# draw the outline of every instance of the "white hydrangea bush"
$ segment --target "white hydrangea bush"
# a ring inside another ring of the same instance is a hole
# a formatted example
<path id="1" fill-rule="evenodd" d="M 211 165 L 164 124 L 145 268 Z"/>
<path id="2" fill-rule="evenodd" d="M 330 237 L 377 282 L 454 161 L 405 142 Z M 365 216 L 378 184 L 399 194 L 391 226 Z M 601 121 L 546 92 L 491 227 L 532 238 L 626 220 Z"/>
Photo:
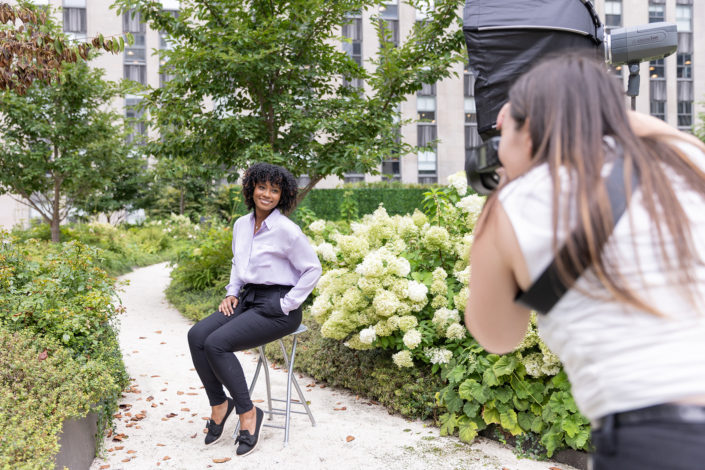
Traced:
<path id="1" fill-rule="evenodd" d="M 324 273 L 315 290 L 311 314 L 320 325 L 322 336 L 344 341 L 347 347 L 360 350 L 377 348 L 397 350 L 392 359 L 400 367 L 412 367 L 415 360 L 442 366 L 452 359 L 454 350 L 461 344 L 469 345 L 472 340 L 462 320 L 469 293 L 470 268 L 468 262 L 474 229 L 485 201 L 484 197 L 469 193 L 464 171 L 451 176 L 447 187 L 427 193 L 426 214 L 418 209 L 412 214 L 390 216 L 382 205 L 374 212 L 351 224 L 349 234 L 340 233 L 334 223 L 316 220 L 305 230 L 324 268 Z M 554 356 L 543 354 L 540 359 L 530 354 L 526 356 L 527 371 L 535 369 L 541 373 L 552 370 Z"/>

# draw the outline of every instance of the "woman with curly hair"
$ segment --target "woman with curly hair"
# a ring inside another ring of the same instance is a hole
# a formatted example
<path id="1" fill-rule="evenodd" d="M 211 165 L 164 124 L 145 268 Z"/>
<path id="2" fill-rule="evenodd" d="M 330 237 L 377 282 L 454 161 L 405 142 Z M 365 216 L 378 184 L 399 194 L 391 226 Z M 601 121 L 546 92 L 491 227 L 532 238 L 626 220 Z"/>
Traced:
<path id="1" fill-rule="evenodd" d="M 234 224 L 232 245 L 233 255 L 230 282 L 226 287 L 226 298 L 221 302 L 218 311 L 193 326 L 187 335 L 193 361 L 213 409 L 204 444 L 212 445 L 222 437 L 225 423 L 234 408 L 240 418 L 241 428 L 236 455 L 243 456 L 254 451 L 258 443 L 264 412 L 252 404 L 242 367 L 233 352 L 255 348 L 293 333 L 303 321 L 301 305 L 317 284 L 322 271 L 318 257 L 299 227 L 281 213 L 287 212 L 295 205 L 298 189 L 297 182 L 289 171 L 281 167 L 264 163 L 255 163 L 245 173 L 243 179 L 243 193 L 246 205 L 253 212 L 238 219 Z M 232 398 L 225 396 L 223 386 L 227 388 Z"/>

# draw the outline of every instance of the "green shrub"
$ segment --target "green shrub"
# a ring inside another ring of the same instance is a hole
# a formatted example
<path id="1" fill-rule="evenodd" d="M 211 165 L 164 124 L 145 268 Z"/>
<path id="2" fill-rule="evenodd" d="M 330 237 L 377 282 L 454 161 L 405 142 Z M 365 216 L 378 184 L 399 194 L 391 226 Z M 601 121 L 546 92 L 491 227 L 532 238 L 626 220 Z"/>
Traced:
<path id="1" fill-rule="evenodd" d="M 214 227 L 202 236 L 195 239 L 189 243 L 185 243 L 177 252 L 175 259 L 176 266 L 170 275 L 179 283 L 188 289 L 201 290 L 212 287 L 218 283 L 223 287 L 227 284 L 232 264 L 232 231 L 230 227 Z"/>
<path id="2" fill-rule="evenodd" d="M 106 410 L 106 402 L 116 402 L 127 383 L 127 374 L 117 377 L 110 363 L 104 361 L 105 353 L 89 358 L 82 356 L 74 359 L 74 352 L 63 347 L 54 339 L 37 337 L 30 331 L 12 332 L 0 327 L 0 468 L 18 470 L 54 469 L 53 457 L 59 450 L 58 437 L 63 421 L 82 418 L 90 411 L 98 411 L 100 418 L 97 442 L 101 446 L 103 430 L 112 422 L 111 415 L 113 408 Z"/>
<path id="3" fill-rule="evenodd" d="M 318 218 L 332 221 L 341 220 L 341 207 L 345 200 L 355 201 L 358 214 L 369 214 L 374 212 L 382 202 L 389 215 L 403 215 L 413 213 L 415 209 L 421 207 L 424 199 L 424 193 L 429 190 L 420 188 L 416 189 L 392 187 L 373 187 L 367 188 L 315 189 L 310 191 L 299 206 L 314 212 Z M 291 215 L 292 220 L 297 221 L 301 218 L 298 207 Z"/>
<path id="4" fill-rule="evenodd" d="M 202 290 L 190 289 L 174 280 L 173 280 L 165 291 L 166 297 L 185 317 L 196 322 L 206 317 L 216 311 L 220 303 L 225 297 L 224 285 L 215 286 Z"/>

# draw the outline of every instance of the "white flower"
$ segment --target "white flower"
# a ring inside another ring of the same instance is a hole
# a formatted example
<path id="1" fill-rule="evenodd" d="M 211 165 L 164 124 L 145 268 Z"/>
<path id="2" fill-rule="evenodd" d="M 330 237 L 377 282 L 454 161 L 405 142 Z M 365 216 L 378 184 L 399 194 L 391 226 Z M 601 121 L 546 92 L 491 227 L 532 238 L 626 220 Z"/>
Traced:
<path id="1" fill-rule="evenodd" d="M 425 285 L 413 280 L 409 280 L 407 297 L 413 302 L 417 303 L 426 301 L 427 299 L 428 288 Z"/>
<path id="2" fill-rule="evenodd" d="M 410 349 L 414 349 L 422 342 L 422 337 L 421 332 L 415 329 L 411 329 L 405 333 L 403 337 L 403 341 L 406 347 Z"/>
<path id="3" fill-rule="evenodd" d="M 369 327 L 371 328 L 367 328 L 360 331 L 360 341 L 365 344 L 372 344 L 377 338 L 375 327 Z"/>
<path id="4" fill-rule="evenodd" d="M 335 247 L 331 244 L 326 242 L 324 242 L 314 248 L 317 254 L 325 261 L 329 262 L 333 262 L 337 261 L 337 251 Z"/>
<path id="5" fill-rule="evenodd" d="M 447 338 L 453 340 L 461 340 L 465 338 L 467 332 L 466 328 L 458 323 L 452 323 L 448 328 L 446 332 Z"/>
<path id="6" fill-rule="evenodd" d="M 464 196 L 467 192 L 467 186 L 468 188 L 466 173 L 462 171 L 448 177 L 448 181 L 449 185 L 455 188 L 457 192 L 460 196 Z"/>
<path id="7" fill-rule="evenodd" d="M 460 318 L 458 310 L 450 310 L 444 307 L 437 310 L 434 314 L 432 321 L 435 324 L 441 326 L 452 323 L 458 323 L 460 320 Z"/>
<path id="8" fill-rule="evenodd" d="M 373 301 L 373 305 L 377 314 L 384 317 L 389 317 L 395 313 L 399 305 L 399 300 L 391 291 L 381 290 L 376 296 Z"/>
<path id="9" fill-rule="evenodd" d="M 469 281 L 471 269 L 469 265 L 463 270 L 454 272 L 454 277 L 462 284 L 466 286 L 469 284 Z"/>
<path id="10" fill-rule="evenodd" d="M 452 352 L 444 348 L 425 348 L 424 353 L 429 360 L 433 364 L 441 364 L 448 363 L 453 356 Z"/>
<path id="11" fill-rule="evenodd" d="M 397 276 L 401 277 L 405 277 L 409 275 L 411 268 L 409 261 L 405 258 L 399 256 L 395 261 L 392 269 Z"/>
<path id="12" fill-rule="evenodd" d="M 324 220 L 321 219 L 314 222 L 309 225 L 309 229 L 315 233 L 320 233 L 325 229 L 325 225 L 326 225 Z"/>
<path id="13" fill-rule="evenodd" d="M 413 367 L 413 361 L 412 356 L 410 351 L 406 350 L 403 350 L 391 356 L 394 362 L 399 368 L 406 367 Z"/>

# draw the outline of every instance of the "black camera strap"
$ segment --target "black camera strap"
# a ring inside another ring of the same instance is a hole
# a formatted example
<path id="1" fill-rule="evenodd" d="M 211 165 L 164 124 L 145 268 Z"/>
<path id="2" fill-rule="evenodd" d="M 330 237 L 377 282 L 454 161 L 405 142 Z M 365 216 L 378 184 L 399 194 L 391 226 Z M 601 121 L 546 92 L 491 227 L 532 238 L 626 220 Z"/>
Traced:
<path id="1" fill-rule="evenodd" d="M 548 267 L 526 292 L 520 290 L 515 299 L 516 303 L 540 313 L 547 314 L 570 288 L 561 280 L 555 258 Z M 620 218 L 626 210 L 627 204 L 626 188 L 624 182 L 624 160 L 621 150 L 617 145 L 618 156 L 610 173 L 605 180 L 606 187 L 613 217 L 613 224 L 608 230 L 607 236 L 609 237 Z M 579 253 L 580 263 L 582 269 L 571 262 L 567 247 L 563 247 L 559 253 L 564 265 L 573 278 L 577 280 L 589 264 L 589 257 L 587 251 L 587 244 L 584 233 L 574 233 L 572 236 Z M 638 185 L 638 178 L 635 171 L 632 171 L 632 192 Z"/>

